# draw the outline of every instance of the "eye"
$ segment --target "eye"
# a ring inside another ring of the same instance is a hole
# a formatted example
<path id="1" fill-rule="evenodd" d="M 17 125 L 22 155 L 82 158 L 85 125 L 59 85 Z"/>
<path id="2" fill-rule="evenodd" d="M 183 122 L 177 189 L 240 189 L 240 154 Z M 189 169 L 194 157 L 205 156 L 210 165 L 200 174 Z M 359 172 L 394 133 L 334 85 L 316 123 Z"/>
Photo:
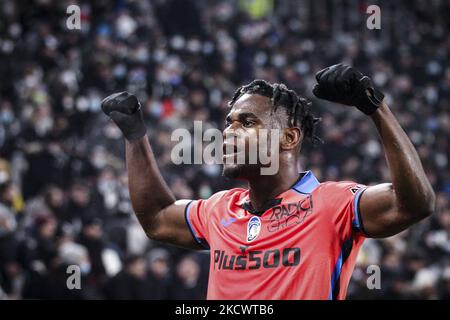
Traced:
<path id="1" fill-rule="evenodd" d="M 253 126 L 254 124 L 254 122 L 249 120 L 245 120 L 244 119 L 243 126 L 248 128 Z"/>

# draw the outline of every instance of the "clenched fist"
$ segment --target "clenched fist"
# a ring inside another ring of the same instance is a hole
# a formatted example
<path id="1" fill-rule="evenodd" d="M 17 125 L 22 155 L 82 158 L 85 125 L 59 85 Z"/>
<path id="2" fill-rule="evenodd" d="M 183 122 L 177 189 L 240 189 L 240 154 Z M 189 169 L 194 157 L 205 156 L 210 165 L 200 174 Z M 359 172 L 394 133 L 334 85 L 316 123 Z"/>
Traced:
<path id="1" fill-rule="evenodd" d="M 109 116 L 120 129 L 127 140 L 130 141 L 138 139 L 144 136 L 147 132 L 143 119 L 141 106 L 136 96 L 126 92 L 121 92 L 110 95 L 101 102 L 101 107 L 104 113 Z"/>
<path id="2" fill-rule="evenodd" d="M 313 89 L 313 93 L 316 97 L 338 103 L 354 106 L 366 114 L 370 115 L 375 112 L 377 108 L 381 106 L 384 96 L 379 90 L 375 89 L 370 78 L 364 75 L 354 68 L 343 64 L 338 64 L 326 68 L 320 71 L 316 75 L 317 83 Z"/>

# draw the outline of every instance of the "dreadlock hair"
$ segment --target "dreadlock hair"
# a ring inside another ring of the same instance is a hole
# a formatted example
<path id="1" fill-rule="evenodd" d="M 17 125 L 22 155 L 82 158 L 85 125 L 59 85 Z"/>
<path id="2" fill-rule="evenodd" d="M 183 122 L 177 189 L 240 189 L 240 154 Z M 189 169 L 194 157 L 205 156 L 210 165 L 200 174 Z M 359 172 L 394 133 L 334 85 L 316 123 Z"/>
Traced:
<path id="1" fill-rule="evenodd" d="M 239 98 L 246 93 L 251 94 L 258 94 L 270 98 L 272 103 L 271 114 L 275 113 L 278 107 L 281 106 L 287 109 L 289 115 L 288 118 L 289 126 L 299 126 L 305 137 L 309 138 L 314 145 L 317 142 L 324 143 L 316 134 L 317 123 L 322 119 L 314 117 L 310 110 L 312 103 L 308 100 L 299 96 L 292 90 L 288 89 L 286 85 L 277 83 L 273 84 L 261 79 L 257 79 L 246 85 L 242 86 L 236 90 L 231 101 L 228 104 L 231 108 Z"/>

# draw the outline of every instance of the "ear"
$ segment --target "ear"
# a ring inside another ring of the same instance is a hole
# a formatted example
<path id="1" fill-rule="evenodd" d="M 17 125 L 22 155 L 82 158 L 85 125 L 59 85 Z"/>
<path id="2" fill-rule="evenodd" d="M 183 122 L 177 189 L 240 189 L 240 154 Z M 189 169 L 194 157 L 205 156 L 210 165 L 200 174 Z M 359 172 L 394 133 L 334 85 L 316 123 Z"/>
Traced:
<path id="1" fill-rule="evenodd" d="M 284 128 L 280 141 L 280 148 L 283 150 L 291 150 L 295 149 L 298 145 L 300 145 L 303 139 L 303 134 L 299 127 L 295 127 Z"/>

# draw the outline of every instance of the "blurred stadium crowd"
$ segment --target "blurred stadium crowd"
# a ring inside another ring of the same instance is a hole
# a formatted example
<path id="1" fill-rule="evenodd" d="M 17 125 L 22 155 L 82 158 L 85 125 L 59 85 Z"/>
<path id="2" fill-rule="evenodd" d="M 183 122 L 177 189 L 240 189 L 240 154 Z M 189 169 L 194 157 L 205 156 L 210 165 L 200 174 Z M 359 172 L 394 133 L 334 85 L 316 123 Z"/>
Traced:
<path id="1" fill-rule="evenodd" d="M 450 188 L 449 151 L 450 123 L 449 104 L 450 86 L 448 1 L 333 1 L 317 0 L 295 1 L 248 0 L 222 1 L 191 0 L 109 1 L 3 0 L 0 6 L 0 299 L 103 299 L 201 299 L 205 297 L 209 259 L 206 252 L 192 252 L 148 240 L 134 217 L 130 203 L 124 166 L 124 142 L 119 131 L 100 111 L 100 101 L 112 92 L 127 90 L 137 94 L 143 105 L 151 141 L 161 170 L 177 198 L 208 198 L 212 193 L 237 185 L 220 177 L 221 169 L 218 165 L 174 165 L 171 161 L 171 132 L 176 128 L 192 128 L 194 119 L 203 121 L 203 129 L 210 127 L 223 128 L 227 102 L 237 87 L 255 78 L 284 83 L 310 99 L 315 72 L 331 63 L 346 62 L 369 74 L 385 94 L 388 103 L 416 147 L 437 194 L 437 209 L 433 216 L 401 234 L 385 240 L 366 240 L 348 291 L 348 299 L 450 299 Z M 351 180 L 367 184 L 389 181 L 389 173 L 374 126 L 362 113 L 313 99 L 314 111 L 323 118 L 320 133 L 326 144 L 315 146 L 306 143 L 302 151 L 304 168 L 313 170 L 319 180 Z M 66 266 L 79 264 L 82 275 L 82 290 L 66 290 Z M 382 30 L 366 29 L 367 4 L 381 5 Z M 81 7 L 81 30 L 68 30 L 66 7 L 75 2 Z M 373 264 L 381 267 L 381 290 L 368 290 L 366 267 Z"/>

